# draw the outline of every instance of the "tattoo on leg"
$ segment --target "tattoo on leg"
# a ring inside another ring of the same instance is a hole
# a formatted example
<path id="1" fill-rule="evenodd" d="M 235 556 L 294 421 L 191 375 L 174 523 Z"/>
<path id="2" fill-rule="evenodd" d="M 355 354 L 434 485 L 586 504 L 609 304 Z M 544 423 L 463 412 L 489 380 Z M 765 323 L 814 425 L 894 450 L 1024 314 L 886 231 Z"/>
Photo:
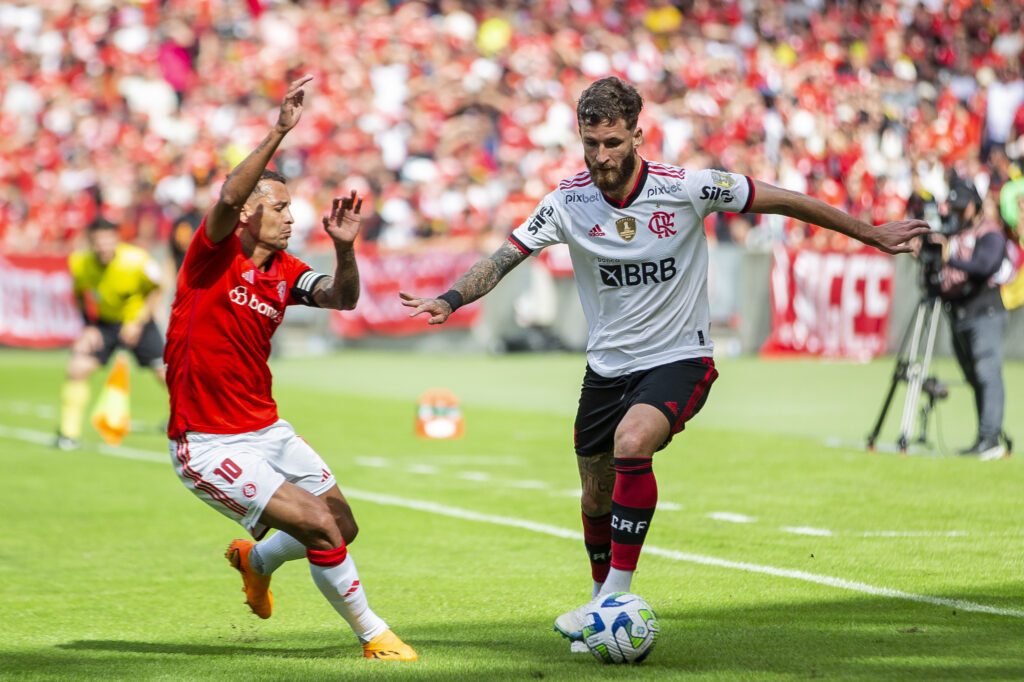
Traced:
<path id="1" fill-rule="evenodd" d="M 584 512 L 589 516 L 600 516 L 610 512 L 615 479 L 612 453 L 605 453 L 600 455 L 589 457 L 578 456 L 578 464 L 581 483 L 581 505 Z"/>

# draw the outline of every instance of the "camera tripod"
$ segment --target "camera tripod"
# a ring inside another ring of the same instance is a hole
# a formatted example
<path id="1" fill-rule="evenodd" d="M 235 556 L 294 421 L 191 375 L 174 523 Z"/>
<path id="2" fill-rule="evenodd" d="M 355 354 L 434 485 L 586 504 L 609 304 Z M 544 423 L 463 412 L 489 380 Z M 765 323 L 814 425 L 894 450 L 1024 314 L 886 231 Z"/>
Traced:
<path id="1" fill-rule="evenodd" d="M 904 403 L 897 445 L 901 454 L 906 454 L 921 393 L 928 395 L 928 402 L 922 407 L 920 415 L 920 430 L 916 443 L 926 443 L 927 419 L 937 400 L 948 396 L 948 388 L 934 376 L 928 376 L 941 310 L 941 301 L 938 296 L 928 292 L 918 302 L 915 313 L 902 339 L 891 383 L 874 427 L 867 440 L 868 449 L 873 451 L 881 428 L 891 404 L 898 384 L 905 380 L 908 385 Z"/>

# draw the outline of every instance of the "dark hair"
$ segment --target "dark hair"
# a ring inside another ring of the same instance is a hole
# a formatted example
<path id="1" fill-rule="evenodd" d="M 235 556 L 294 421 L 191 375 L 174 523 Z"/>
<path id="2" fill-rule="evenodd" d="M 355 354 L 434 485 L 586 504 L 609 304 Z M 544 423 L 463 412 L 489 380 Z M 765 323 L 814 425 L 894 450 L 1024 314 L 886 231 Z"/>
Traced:
<path id="1" fill-rule="evenodd" d="M 267 180 L 276 181 L 286 185 L 286 178 L 281 174 L 275 171 L 268 169 L 264 169 L 261 174 L 259 179 L 260 181 Z"/>
<path id="2" fill-rule="evenodd" d="M 264 183 L 267 181 L 274 182 L 279 182 L 286 185 L 286 178 L 281 174 L 275 171 L 268 169 L 264 169 L 259 178 L 256 185 L 252 191 L 251 196 L 258 196 L 267 194 L 269 191 Z"/>
<path id="3" fill-rule="evenodd" d="M 102 217 L 98 217 L 87 226 L 87 233 L 90 234 L 100 230 L 117 230 L 118 226 L 114 223 Z"/>
<path id="4" fill-rule="evenodd" d="M 621 119 L 625 122 L 626 128 L 631 131 L 636 129 L 639 114 L 643 106 L 643 99 L 633 86 L 616 77 L 606 77 L 591 84 L 581 95 L 577 104 L 577 119 L 579 127 L 597 125 L 603 122 L 614 123 Z"/>

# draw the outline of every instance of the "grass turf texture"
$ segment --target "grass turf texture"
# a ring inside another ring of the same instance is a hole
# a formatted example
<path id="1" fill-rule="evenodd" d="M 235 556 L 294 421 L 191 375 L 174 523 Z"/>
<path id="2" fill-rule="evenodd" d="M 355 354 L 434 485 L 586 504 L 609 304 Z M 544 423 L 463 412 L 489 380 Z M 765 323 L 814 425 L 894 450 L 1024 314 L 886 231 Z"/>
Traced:
<path id="1" fill-rule="evenodd" d="M 696 556 L 836 578 L 940 600 L 962 600 L 1018 615 L 995 615 L 730 567 L 644 554 L 633 588 L 654 606 L 663 630 L 653 655 L 639 667 L 602 666 L 587 654 L 572 655 L 550 624 L 556 615 L 587 600 L 590 575 L 580 540 L 383 503 L 377 495 L 579 531 L 577 478 L 571 447 L 572 420 L 583 368 L 582 356 L 453 357 L 359 352 L 273 362 L 280 413 L 329 461 L 353 505 L 362 532 L 352 548 L 372 606 L 421 654 L 417 664 L 376 663 L 362 660 L 355 638 L 315 589 L 303 561 L 286 565 L 274 576 L 275 614 L 261 622 L 244 606 L 240 580 L 221 555 L 241 529 L 190 496 L 173 474 L 157 424 L 165 418 L 166 398 L 149 375 L 132 370 L 132 410 L 139 425 L 118 450 L 100 452 L 94 431 L 82 451 L 66 454 L 42 444 L 54 428 L 65 353 L 0 351 L 0 452 L 5 492 L 0 501 L 0 679 L 316 680 L 321 679 L 752 679 L 1023 679 L 1024 587 L 1020 517 L 1024 456 L 987 464 L 947 453 L 972 441 L 975 422 L 970 392 L 950 360 L 939 361 L 935 373 L 954 384 L 930 432 L 941 445 L 914 456 L 866 452 L 860 445 L 873 424 L 893 370 L 891 357 L 866 365 L 809 361 L 724 360 L 706 408 L 655 462 L 660 503 L 647 544 Z M 446 386 L 462 398 L 467 434 L 458 441 L 421 441 L 413 433 L 416 397 L 431 386 Z M 1007 363 L 1007 426 L 1023 439 L 1024 364 Z M 903 402 L 900 390 L 878 444 L 893 443 Z M 746 524 L 715 520 L 716 512 L 746 515 Z"/>

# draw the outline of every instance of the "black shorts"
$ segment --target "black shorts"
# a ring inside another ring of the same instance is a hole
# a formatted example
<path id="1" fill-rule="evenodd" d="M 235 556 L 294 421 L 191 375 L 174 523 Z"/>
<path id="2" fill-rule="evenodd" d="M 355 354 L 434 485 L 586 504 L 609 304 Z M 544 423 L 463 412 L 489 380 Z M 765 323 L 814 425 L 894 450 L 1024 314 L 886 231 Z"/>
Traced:
<path id="1" fill-rule="evenodd" d="M 718 376 L 712 359 L 707 357 L 682 360 L 613 378 L 607 378 L 599 375 L 587 365 L 574 430 L 574 443 L 577 456 L 592 456 L 613 452 L 615 430 L 627 411 L 635 404 L 646 404 L 657 408 L 666 416 L 670 425 L 669 436 L 659 449 L 663 448 L 670 442 L 673 435 L 683 430 L 685 423 L 703 407 L 712 384 Z"/>
<path id="2" fill-rule="evenodd" d="M 162 335 L 154 322 L 150 320 L 144 325 L 138 342 L 134 348 L 128 348 L 134 356 L 139 366 L 156 369 L 162 366 L 163 360 L 164 341 Z M 95 325 L 100 331 L 102 338 L 102 346 L 92 354 L 102 365 L 106 365 L 114 352 L 119 347 L 125 347 L 119 336 L 122 324 L 114 322 L 105 322 L 101 321 Z"/>

